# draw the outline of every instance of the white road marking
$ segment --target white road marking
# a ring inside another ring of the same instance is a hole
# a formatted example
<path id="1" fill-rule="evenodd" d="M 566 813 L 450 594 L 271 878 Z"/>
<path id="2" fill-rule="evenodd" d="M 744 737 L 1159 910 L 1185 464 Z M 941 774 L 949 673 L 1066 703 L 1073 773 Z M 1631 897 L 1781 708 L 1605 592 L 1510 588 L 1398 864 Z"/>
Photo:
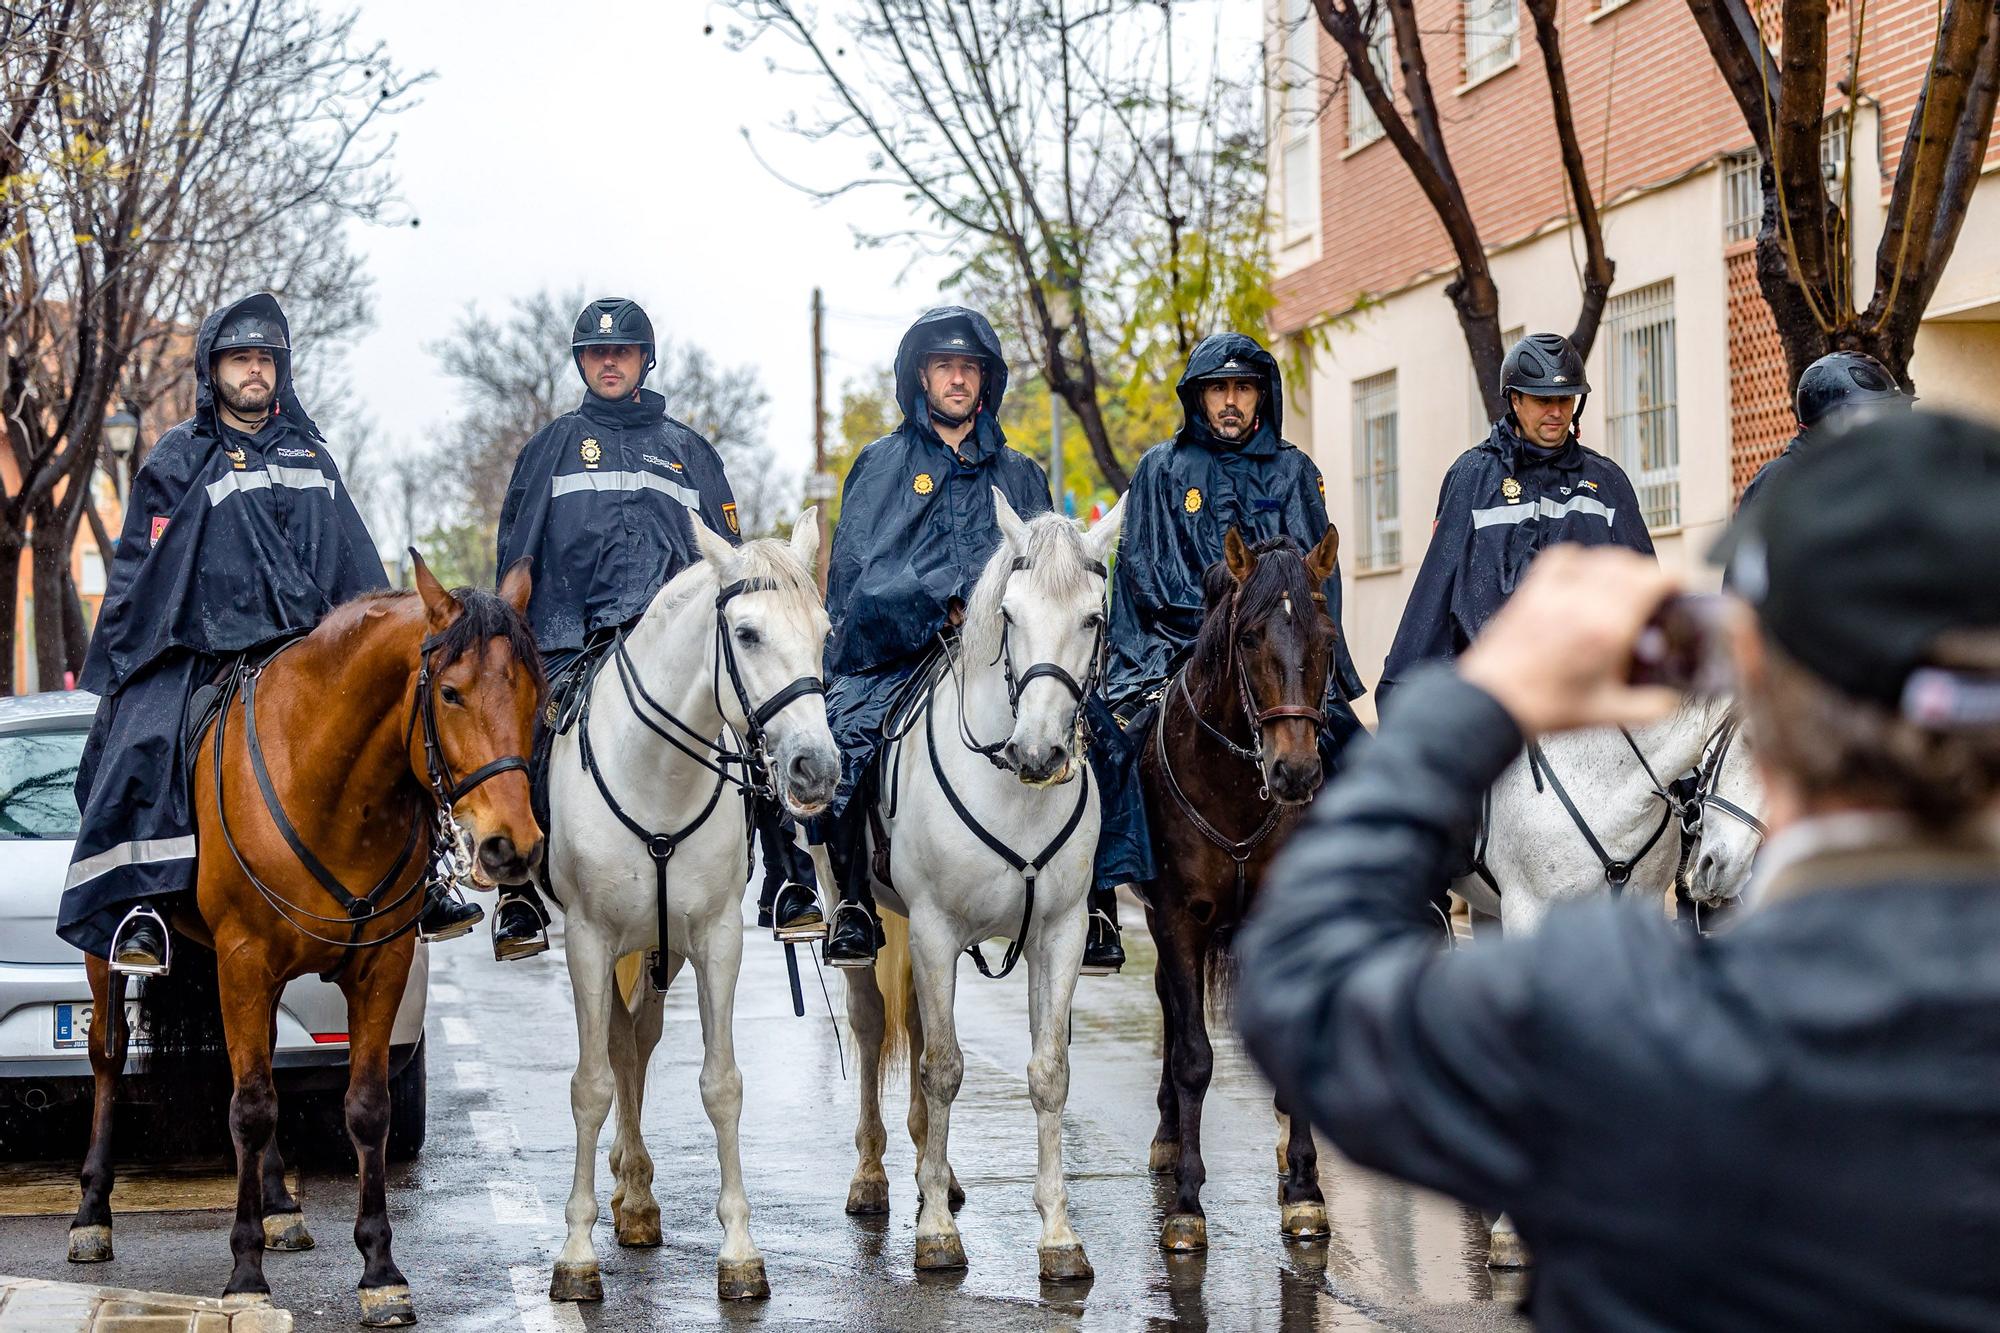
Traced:
<path id="1" fill-rule="evenodd" d="M 454 1075 L 457 1088 L 468 1090 L 481 1090 L 490 1088 L 492 1084 L 491 1075 L 487 1065 L 481 1061 L 460 1060 L 454 1063 Z"/>
<path id="2" fill-rule="evenodd" d="M 510 1266 L 509 1273 L 521 1325 L 525 1333 L 584 1333 L 586 1327 L 576 1303 L 553 1303 L 547 1296 L 547 1278 L 540 1268 L 532 1265 Z"/>
<path id="3" fill-rule="evenodd" d="M 517 1180 L 489 1180 L 487 1184 L 490 1202 L 496 1222 L 505 1225 L 542 1225 L 545 1220 L 545 1212 L 541 1198 L 531 1182 Z"/>
<path id="4" fill-rule="evenodd" d="M 432 980 L 428 988 L 430 1002 L 439 1004 L 456 1005 L 463 1001 L 463 992 L 457 984 Z"/>
<path id="5" fill-rule="evenodd" d="M 522 1149 L 518 1128 L 511 1116 L 503 1112 L 480 1110 L 470 1110 L 468 1114 L 475 1139 L 482 1156 L 491 1158 L 518 1155 Z"/>
<path id="6" fill-rule="evenodd" d="M 444 1015 L 439 1020 L 447 1046 L 476 1046 L 479 1041 L 477 1033 L 469 1019 L 459 1015 Z"/>

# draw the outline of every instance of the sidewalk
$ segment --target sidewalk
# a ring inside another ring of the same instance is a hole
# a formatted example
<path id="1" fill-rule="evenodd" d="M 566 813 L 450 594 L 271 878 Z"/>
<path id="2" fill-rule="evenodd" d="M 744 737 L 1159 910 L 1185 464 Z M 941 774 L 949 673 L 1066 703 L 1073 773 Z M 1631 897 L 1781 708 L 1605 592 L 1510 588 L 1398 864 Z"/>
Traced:
<path id="1" fill-rule="evenodd" d="M 0 1333 L 289 1333 L 293 1326 L 292 1314 L 268 1305 L 244 1305 L 239 1297 L 226 1300 L 0 1276 Z"/>

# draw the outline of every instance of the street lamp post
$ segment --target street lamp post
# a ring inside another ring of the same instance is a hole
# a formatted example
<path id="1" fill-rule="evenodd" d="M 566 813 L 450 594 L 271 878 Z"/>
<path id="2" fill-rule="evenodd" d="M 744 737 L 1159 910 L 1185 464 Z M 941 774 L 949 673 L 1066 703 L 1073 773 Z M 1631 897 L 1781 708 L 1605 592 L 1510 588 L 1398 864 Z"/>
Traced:
<path id="1" fill-rule="evenodd" d="M 114 482 L 121 507 L 127 502 L 129 494 L 130 465 L 136 448 L 140 425 L 138 414 L 128 405 L 106 420 L 103 427 L 104 440 L 114 464 L 109 470 Z"/>

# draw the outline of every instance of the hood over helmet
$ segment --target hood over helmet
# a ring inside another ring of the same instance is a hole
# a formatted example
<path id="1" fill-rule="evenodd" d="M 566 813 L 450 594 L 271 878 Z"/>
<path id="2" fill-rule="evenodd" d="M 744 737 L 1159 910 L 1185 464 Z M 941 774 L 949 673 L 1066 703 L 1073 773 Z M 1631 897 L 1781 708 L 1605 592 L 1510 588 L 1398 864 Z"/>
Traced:
<path id="1" fill-rule="evenodd" d="M 1194 443 L 1218 451 L 1273 449 L 1282 437 L 1283 388 L 1281 371 L 1275 357 L 1250 336 L 1232 331 L 1210 335 L 1195 346 L 1176 390 L 1184 412 L 1184 424 L 1176 436 L 1177 443 Z M 1201 402 L 1201 385 L 1206 379 L 1254 377 L 1264 382 L 1256 427 L 1251 436 L 1240 444 L 1223 441 L 1209 427 Z"/>
<path id="2" fill-rule="evenodd" d="M 272 351 L 276 365 L 272 415 L 293 425 L 316 438 L 323 438 L 295 394 L 289 323 L 274 294 L 260 291 L 214 311 L 203 321 L 197 336 L 195 353 L 196 393 L 196 417 L 219 436 L 222 429 L 212 365 L 217 353 L 244 346 L 264 347 Z"/>
<path id="3" fill-rule="evenodd" d="M 941 353 L 972 354 L 984 361 L 982 389 L 976 415 L 988 416 L 997 424 L 1008 383 L 1008 371 L 997 335 L 986 317 L 968 308 L 954 305 L 934 308 L 920 315 L 901 340 L 895 362 L 895 393 L 907 423 L 931 428 L 929 405 L 921 383 L 920 371 L 924 356 Z"/>

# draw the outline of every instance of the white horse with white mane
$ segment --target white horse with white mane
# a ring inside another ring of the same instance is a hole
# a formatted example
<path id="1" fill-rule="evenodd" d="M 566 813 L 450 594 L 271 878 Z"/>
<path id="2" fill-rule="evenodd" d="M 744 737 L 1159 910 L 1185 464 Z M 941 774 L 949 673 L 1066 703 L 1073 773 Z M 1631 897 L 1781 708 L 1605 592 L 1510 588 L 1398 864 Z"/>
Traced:
<path id="1" fill-rule="evenodd" d="M 600 1300 L 603 1286 L 591 1235 L 598 1213 L 594 1171 L 600 1131 L 616 1097 L 612 1210 L 618 1243 L 639 1248 L 661 1245 L 660 1210 L 652 1192 L 653 1163 L 640 1134 L 646 1071 L 661 1032 L 664 988 L 685 962 L 693 962 L 704 1044 L 700 1091 L 715 1133 L 720 1168 L 718 1290 L 724 1300 L 768 1296 L 763 1260 L 750 1235 L 738 1143 L 742 1083 L 733 1048 L 733 1007 L 742 949 L 742 901 L 748 877 L 746 813 L 733 780 L 761 766 L 793 815 L 817 814 L 832 796 L 840 767 L 818 682 L 828 622 L 812 574 L 819 542 L 813 509 L 796 523 L 790 542 L 757 539 L 735 549 L 689 513 L 702 558 L 667 583 L 598 671 L 577 721 L 555 741 L 550 759 L 549 875 L 553 895 L 564 910 L 567 961 L 575 999 L 580 1055 L 570 1092 L 576 1131 L 575 1176 L 566 1211 L 567 1239 L 553 1270 L 553 1300 Z M 650 983 L 619 960 L 657 947 Z"/>
<path id="2" fill-rule="evenodd" d="M 1061 1151 L 1061 1113 L 1067 1098 L 1069 1016 L 1086 936 L 1085 903 L 1100 824 L 1098 798 L 1081 744 L 1079 705 L 1096 672 L 1104 632 L 1106 569 L 1123 514 L 1117 507 L 1085 533 L 1057 513 L 1022 521 L 996 489 L 993 503 L 1003 539 L 972 592 L 954 662 L 895 727 L 882 759 L 881 814 L 889 836 L 891 884 L 875 883 L 876 900 L 909 920 L 887 916 L 888 944 L 874 970 L 848 973 L 848 1010 L 859 1050 L 860 1115 L 854 1139 L 859 1156 L 846 1210 L 857 1215 L 888 1211 L 879 1079 L 908 1036 L 914 1060 L 908 1124 L 918 1150 L 917 1269 L 962 1268 L 967 1258 L 950 1210 L 960 1193 L 946 1156 L 950 1111 L 964 1072 L 953 1016 L 958 961 L 967 947 L 998 936 L 1012 939 L 1001 974 L 1018 958 L 1026 960 L 1032 1049 L 1026 1075 L 1039 1129 L 1035 1201 L 1043 1223 L 1037 1251 L 1044 1280 L 1079 1281 L 1093 1272 L 1068 1217 Z M 821 883 L 834 882 L 821 854 Z"/>
<path id="3" fill-rule="evenodd" d="M 1660 723 L 1638 729 L 1599 728 L 1549 735 L 1516 759 L 1491 788 L 1478 856 L 1492 883 L 1475 873 L 1452 886 L 1477 911 L 1500 919 L 1504 933 L 1527 935 L 1538 929 L 1554 905 L 1613 892 L 1666 909 L 1676 884 L 1697 907 L 1721 907 L 1741 897 L 1763 838 L 1761 785 L 1727 699 L 1688 702 Z M 1489 1264 L 1505 1268 L 1526 1266 L 1527 1256 L 1510 1220 L 1503 1216 L 1491 1228 Z"/>

